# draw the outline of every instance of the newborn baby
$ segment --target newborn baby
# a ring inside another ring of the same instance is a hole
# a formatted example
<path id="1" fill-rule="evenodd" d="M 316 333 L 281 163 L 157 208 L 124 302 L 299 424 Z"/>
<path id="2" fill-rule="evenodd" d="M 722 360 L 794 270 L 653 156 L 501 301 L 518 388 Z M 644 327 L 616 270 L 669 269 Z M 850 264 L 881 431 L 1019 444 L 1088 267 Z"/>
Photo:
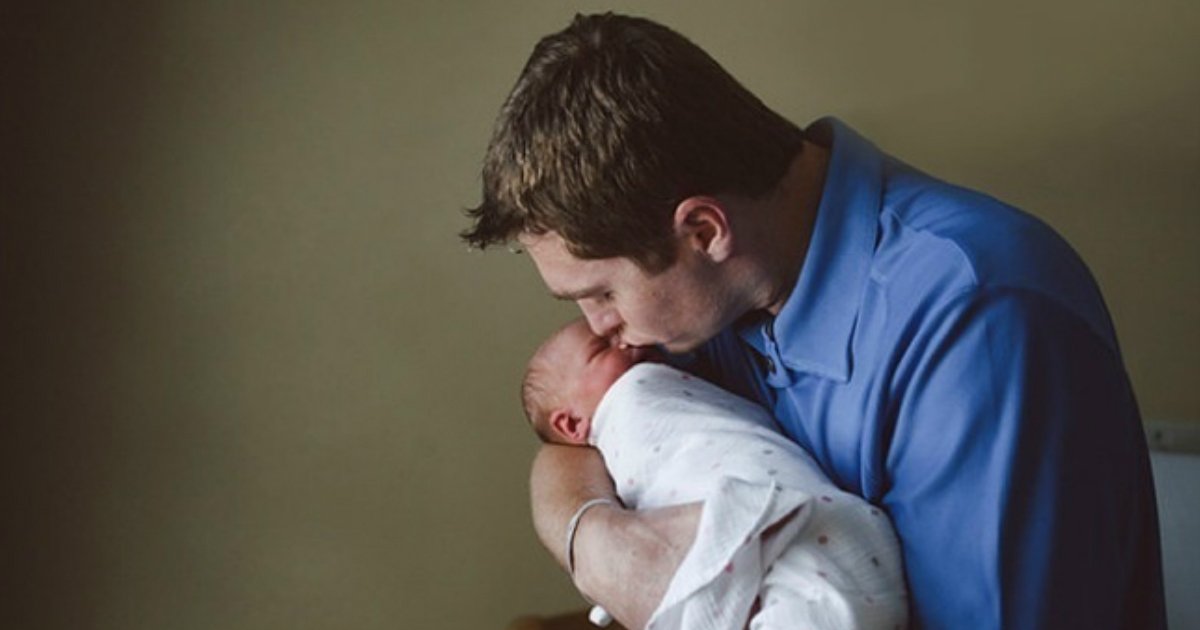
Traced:
<path id="1" fill-rule="evenodd" d="M 673 628 L 879 628 L 890 630 L 906 626 L 907 603 L 898 544 L 885 514 L 856 496 L 838 490 L 806 452 L 778 431 L 773 418 L 760 406 L 656 360 L 649 349 L 620 347 L 592 334 L 583 320 L 576 320 L 552 335 L 532 357 L 521 392 L 526 414 L 542 441 L 599 448 L 621 501 L 630 509 L 648 509 L 703 500 L 704 506 L 696 539 L 646 627 Z"/>

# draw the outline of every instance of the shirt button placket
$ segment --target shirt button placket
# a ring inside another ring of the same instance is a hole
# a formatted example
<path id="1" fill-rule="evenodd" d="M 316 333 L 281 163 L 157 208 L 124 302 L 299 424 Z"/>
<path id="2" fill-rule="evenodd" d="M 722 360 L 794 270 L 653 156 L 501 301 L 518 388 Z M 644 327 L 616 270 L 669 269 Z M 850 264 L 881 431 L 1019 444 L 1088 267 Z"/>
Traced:
<path id="1" fill-rule="evenodd" d="M 767 322 L 763 329 L 764 345 L 766 365 L 768 372 L 774 374 L 777 369 L 777 364 L 776 357 L 778 353 L 778 348 L 776 344 L 773 329 L 773 320 Z"/>

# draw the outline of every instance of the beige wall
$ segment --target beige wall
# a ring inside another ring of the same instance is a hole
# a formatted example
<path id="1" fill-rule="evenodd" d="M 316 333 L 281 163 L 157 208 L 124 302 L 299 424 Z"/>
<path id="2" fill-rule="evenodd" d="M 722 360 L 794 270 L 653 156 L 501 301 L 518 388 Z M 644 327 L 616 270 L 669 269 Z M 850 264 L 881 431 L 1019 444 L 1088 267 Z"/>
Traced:
<path id="1" fill-rule="evenodd" d="M 534 444 L 521 425 L 514 391 L 524 357 L 542 334 L 572 311 L 547 299 L 526 259 L 503 252 L 467 253 L 454 236 L 466 224 L 458 210 L 478 201 L 478 169 L 493 117 L 537 36 L 563 26 L 573 12 L 601 7 L 556 1 L 405 3 L 357 0 L 344 2 L 130 2 L 102 11 L 85 2 L 43 3 L 49 8 L 0 10 L 4 71 L 5 215 L 5 425 L 9 428 L 6 518 L 17 527 L 6 561 L 14 627 L 135 629 L 494 628 L 521 611 L 552 611 L 580 604 L 532 536 L 525 504 L 525 475 Z M 800 123 L 833 112 L 913 164 L 1019 204 L 1059 228 L 1090 263 L 1107 295 L 1145 416 L 1200 422 L 1200 201 L 1200 4 L 1186 1 L 962 3 L 820 2 L 644 2 L 618 6 L 667 21 L 705 47 L 772 105 Z"/>

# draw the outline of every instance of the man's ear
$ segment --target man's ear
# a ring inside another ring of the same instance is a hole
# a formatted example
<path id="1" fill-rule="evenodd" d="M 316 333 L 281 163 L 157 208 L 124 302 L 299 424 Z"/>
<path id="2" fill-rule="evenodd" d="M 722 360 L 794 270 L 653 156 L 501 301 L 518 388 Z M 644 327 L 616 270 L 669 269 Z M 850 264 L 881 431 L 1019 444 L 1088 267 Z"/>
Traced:
<path id="1" fill-rule="evenodd" d="M 693 196 L 685 199 L 677 205 L 673 219 L 674 232 L 681 242 L 706 256 L 715 262 L 720 262 L 728 258 L 732 251 L 732 237 L 725 204 L 713 197 L 705 196 Z"/>
<path id="2" fill-rule="evenodd" d="M 549 424 L 551 431 L 565 443 L 580 445 L 586 445 L 590 427 L 590 419 L 574 414 L 566 408 L 560 408 L 552 411 L 549 416 Z"/>

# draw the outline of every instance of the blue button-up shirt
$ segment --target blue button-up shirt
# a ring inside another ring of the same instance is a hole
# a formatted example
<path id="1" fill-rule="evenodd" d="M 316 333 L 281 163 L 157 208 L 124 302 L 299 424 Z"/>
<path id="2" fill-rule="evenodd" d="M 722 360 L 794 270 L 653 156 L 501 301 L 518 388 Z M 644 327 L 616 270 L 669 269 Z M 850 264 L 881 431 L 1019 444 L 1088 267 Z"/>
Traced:
<path id="1" fill-rule="evenodd" d="M 839 121 L 826 118 L 808 130 L 831 147 L 830 164 L 809 247 L 799 280 L 777 317 L 751 314 L 699 352 L 710 378 L 773 409 L 784 431 L 813 454 L 836 484 L 885 508 L 894 521 L 903 549 L 915 627 L 962 629 L 1013 628 L 1160 628 L 1165 626 L 1157 521 L 1150 468 L 1139 414 L 1106 308 L 1089 271 L 1068 245 L 1042 222 L 992 198 L 938 181 L 884 154 Z"/>

